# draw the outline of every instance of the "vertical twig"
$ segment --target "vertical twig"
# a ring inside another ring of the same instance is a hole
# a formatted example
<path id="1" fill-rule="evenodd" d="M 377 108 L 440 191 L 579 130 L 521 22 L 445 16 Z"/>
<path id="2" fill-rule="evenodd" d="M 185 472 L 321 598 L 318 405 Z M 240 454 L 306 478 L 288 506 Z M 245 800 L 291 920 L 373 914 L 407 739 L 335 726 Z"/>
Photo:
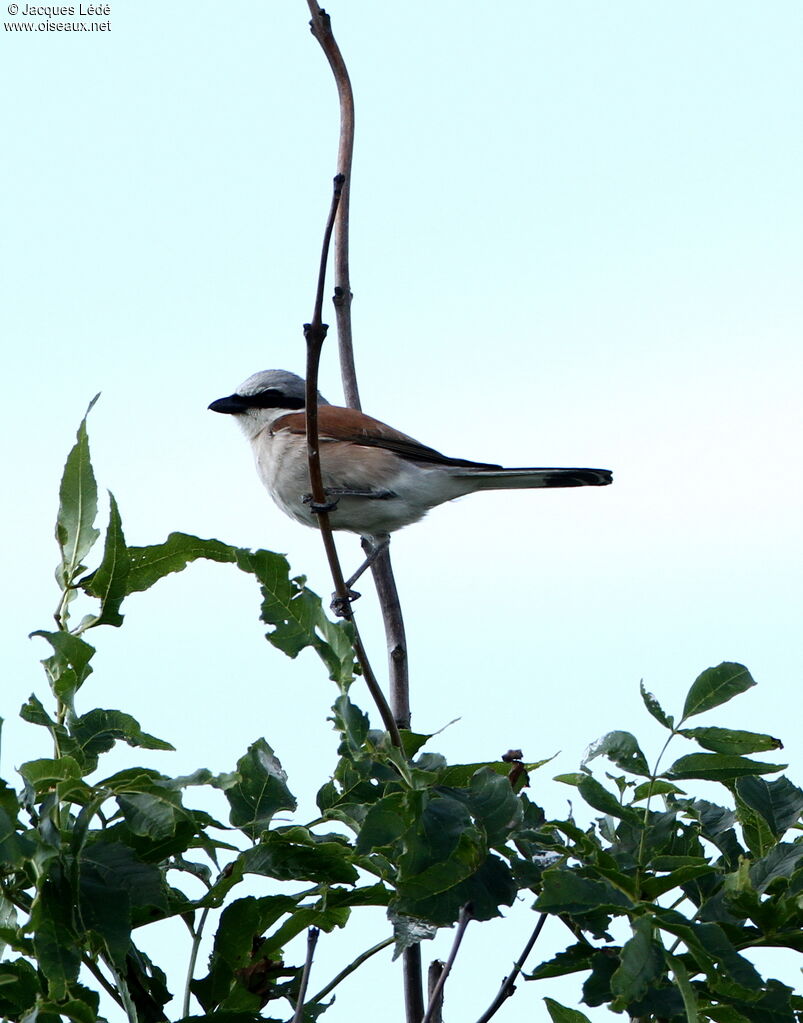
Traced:
<path id="1" fill-rule="evenodd" d="M 427 983 L 428 993 L 428 1002 L 432 1006 L 431 1015 L 431 1023 L 442 1023 L 443 1001 L 443 993 L 442 989 L 436 996 L 439 981 L 443 973 L 445 964 L 440 960 L 433 960 L 430 964 L 428 971 Z"/>
<path id="2" fill-rule="evenodd" d="M 340 111 L 340 128 L 337 171 L 344 176 L 343 194 L 335 228 L 335 305 L 342 379 L 346 404 L 350 407 L 361 409 L 354 359 L 351 319 L 351 291 L 349 265 L 349 207 L 355 123 L 354 99 L 349 76 L 342 54 L 332 32 L 330 18 L 315 0 L 307 0 L 311 16 L 310 28 L 326 55 L 334 76 L 338 92 Z M 388 550 L 372 566 L 372 572 L 382 613 L 388 652 L 390 703 L 398 737 L 398 728 L 409 728 L 411 722 L 407 646 L 400 603 Z M 424 1012 L 423 983 L 420 946 L 412 946 L 404 951 L 404 985 L 407 1023 L 419 1023 Z"/>
<path id="3" fill-rule="evenodd" d="M 341 202 L 336 221 L 334 270 L 335 290 L 334 300 L 339 346 L 340 363 L 346 403 L 350 407 L 361 409 L 354 359 L 350 310 L 352 298 L 349 271 L 349 223 L 350 191 L 355 125 L 355 112 L 353 92 L 345 62 L 332 32 L 329 16 L 315 0 L 307 0 L 311 16 L 310 26 L 312 33 L 324 51 L 333 73 L 338 93 L 341 119 L 337 163 L 337 172 L 343 175 L 345 180 Z"/>
<path id="4" fill-rule="evenodd" d="M 295 1012 L 293 1018 L 293 1023 L 300 1023 L 303 1019 L 304 1002 L 308 985 L 311 968 L 314 952 L 320 932 L 318 928 L 310 927 L 308 931 L 307 940 L 307 952 L 301 978 Z"/>
<path id="5" fill-rule="evenodd" d="M 305 411 L 308 463 L 312 498 L 311 508 L 315 511 L 340 607 L 345 618 L 351 622 L 354 633 L 354 650 L 361 667 L 366 684 L 393 742 L 397 747 L 401 747 L 401 738 L 391 710 L 377 681 L 369 662 L 352 614 L 349 594 L 337 553 L 328 512 L 327 500 L 322 478 L 319 447 L 317 389 L 318 369 L 321 351 L 328 329 L 322 321 L 323 294 L 330 241 L 343 183 L 339 174 L 335 179 L 331 206 L 324 234 L 312 322 L 304 325 L 304 333 L 307 344 Z"/>

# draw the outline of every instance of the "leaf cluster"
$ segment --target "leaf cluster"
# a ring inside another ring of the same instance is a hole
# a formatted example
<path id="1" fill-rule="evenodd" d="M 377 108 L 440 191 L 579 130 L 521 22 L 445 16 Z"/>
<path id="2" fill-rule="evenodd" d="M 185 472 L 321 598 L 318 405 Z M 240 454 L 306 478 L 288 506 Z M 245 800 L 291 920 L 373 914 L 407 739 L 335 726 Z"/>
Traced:
<path id="1" fill-rule="evenodd" d="M 529 972 L 529 981 L 580 974 L 583 1000 L 647 1022 L 801 1023 L 803 1000 L 779 980 L 762 978 L 749 956 L 752 949 L 775 946 L 803 952 L 803 793 L 780 773 L 783 766 L 754 757 L 781 748 L 770 735 L 687 723 L 755 685 L 746 667 L 728 662 L 704 671 L 691 686 L 677 723 L 642 686 L 645 708 L 667 732 L 666 744 L 653 768 L 632 734 L 612 731 L 590 747 L 578 771 L 556 779 L 578 791 L 586 819 L 549 820 L 529 793 L 532 772 L 547 762 L 524 763 L 516 752 L 497 762 L 453 765 L 426 747 L 433 736 L 404 731 L 399 749 L 350 698 L 354 667 L 351 627 L 328 619 L 318 598 L 278 555 L 176 533 L 157 546 L 128 547 L 113 495 L 100 563 L 91 571 L 84 565 L 98 540 L 96 487 L 84 419 L 64 468 L 56 533 L 60 553 L 56 629 L 36 632 L 52 650 L 43 663 L 56 708 L 51 713 L 35 694 L 22 707 L 23 719 L 49 733 L 54 753 L 20 766 L 21 787 L 0 786 L 0 1016 L 27 1023 L 101 1020 L 101 990 L 135 1023 L 166 1020 L 171 980 L 140 948 L 138 929 L 174 917 L 187 926 L 189 967 L 180 1018 L 239 1022 L 321 1016 L 335 987 L 376 951 L 394 942 L 396 954 L 462 919 L 488 920 L 527 894 L 540 917 L 551 917 L 571 935 L 567 949 Z M 317 795 L 319 817 L 304 824 L 295 820 L 296 802 L 276 753 L 264 738 L 256 739 L 228 773 L 214 775 L 204 768 L 179 779 L 139 766 L 104 775 L 102 757 L 118 743 L 156 751 L 173 749 L 122 710 L 79 707 L 79 692 L 92 673 L 91 629 L 122 626 L 124 600 L 199 558 L 233 565 L 257 579 L 268 641 L 290 657 L 313 648 L 339 689 L 330 717 L 339 739 L 336 767 Z M 363 954 L 299 1007 L 302 964 L 291 962 L 290 942 L 311 927 L 326 933 L 347 925 L 352 912 L 366 905 L 386 910 L 391 936 Z M 226 820 L 187 805 L 187 792 L 202 786 L 218 794 Z M 209 920 L 218 921 L 207 972 L 196 978 L 195 957 Z M 547 1011 L 558 1023 L 579 1023 L 585 1015 L 546 998 Z M 666 746 L 680 738 L 697 748 L 662 767 Z M 691 793 L 702 783 L 720 786 L 722 804 Z M 91 602 L 92 610 L 73 625 L 70 613 L 76 601 Z M 605 759 L 613 767 L 600 778 L 590 767 Z M 189 1017 L 191 994 L 203 1015 Z"/>

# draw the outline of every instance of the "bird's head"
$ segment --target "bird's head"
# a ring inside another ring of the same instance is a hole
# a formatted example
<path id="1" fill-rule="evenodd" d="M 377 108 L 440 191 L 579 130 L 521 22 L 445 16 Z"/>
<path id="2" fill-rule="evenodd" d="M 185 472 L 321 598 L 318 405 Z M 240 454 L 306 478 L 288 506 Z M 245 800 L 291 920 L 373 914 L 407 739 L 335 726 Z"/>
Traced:
<path id="1" fill-rule="evenodd" d="M 247 378 L 232 395 L 213 401 L 208 407 L 212 411 L 235 416 L 237 422 L 249 438 L 255 436 L 261 429 L 289 411 L 299 411 L 305 407 L 305 381 L 296 374 L 281 370 L 264 370 L 256 373 Z M 318 403 L 324 405 L 329 403 L 318 392 Z"/>

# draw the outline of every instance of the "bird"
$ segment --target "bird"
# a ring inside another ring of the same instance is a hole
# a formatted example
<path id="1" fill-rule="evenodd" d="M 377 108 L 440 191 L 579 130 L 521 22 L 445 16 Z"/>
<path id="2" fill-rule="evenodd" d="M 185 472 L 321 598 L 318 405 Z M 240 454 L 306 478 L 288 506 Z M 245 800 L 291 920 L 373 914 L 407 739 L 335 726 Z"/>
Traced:
<path id="1" fill-rule="evenodd" d="M 610 470 L 589 468 L 506 468 L 500 465 L 450 457 L 356 409 L 331 405 L 318 393 L 318 421 L 321 470 L 331 528 L 360 534 L 376 552 L 386 546 L 392 533 L 423 518 L 433 507 L 478 491 L 609 485 L 613 481 Z M 259 477 L 278 507 L 297 522 L 317 528 L 319 511 L 310 495 L 305 416 L 305 382 L 299 375 L 283 370 L 265 370 L 251 375 L 229 396 L 217 399 L 207 407 L 212 411 L 233 416 L 251 444 Z"/>

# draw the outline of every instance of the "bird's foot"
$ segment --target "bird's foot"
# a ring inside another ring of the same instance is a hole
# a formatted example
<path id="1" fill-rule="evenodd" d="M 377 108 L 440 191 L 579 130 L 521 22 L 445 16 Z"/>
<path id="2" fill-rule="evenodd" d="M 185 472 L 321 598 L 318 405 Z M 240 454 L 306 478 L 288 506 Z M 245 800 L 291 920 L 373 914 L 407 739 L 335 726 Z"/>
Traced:
<path id="1" fill-rule="evenodd" d="M 337 499 L 324 502 L 316 502 L 311 494 L 305 494 L 302 499 L 302 503 L 306 504 L 314 514 L 320 514 L 326 512 L 333 512 L 337 507 L 338 503 Z"/>
<path id="2" fill-rule="evenodd" d="M 349 617 L 352 603 L 360 598 L 361 594 L 348 587 L 348 593 L 342 596 L 336 593 L 333 594 L 330 604 L 330 608 L 336 617 L 345 618 Z"/>
<path id="3" fill-rule="evenodd" d="M 350 578 L 346 582 L 346 587 L 350 588 L 389 546 L 390 538 L 388 534 L 383 534 L 378 537 L 373 538 L 363 537 L 362 542 L 363 548 L 366 552 L 367 556 L 364 561 Z"/>

